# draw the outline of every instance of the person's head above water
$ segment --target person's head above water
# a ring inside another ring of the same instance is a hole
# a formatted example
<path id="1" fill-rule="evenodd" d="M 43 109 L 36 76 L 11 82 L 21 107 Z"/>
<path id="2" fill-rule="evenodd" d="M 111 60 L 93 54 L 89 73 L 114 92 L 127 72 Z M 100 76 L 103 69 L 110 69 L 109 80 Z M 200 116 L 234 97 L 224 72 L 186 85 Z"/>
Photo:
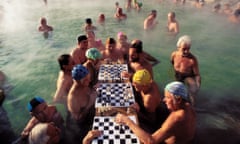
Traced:
<path id="1" fill-rule="evenodd" d="M 190 102 L 189 101 L 189 99 L 187 90 L 185 86 L 182 82 L 177 81 L 173 81 L 175 82 L 172 82 L 166 85 L 165 90 L 166 91 L 167 91 L 172 94 L 175 98 L 178 97 L 180 97 L 186 101 Z"/>
<path id="2" fill-rule="evenodd" d="M 75 80 L 81 80 L 82 79 L 89 73 L 86 67 L 85 67 L 80 64 L 79 64 L 75 66 L 72 71 L 72 78 Z"/>
<path id="3" fill-rule="evenodd" d="M 39 96 L 35 96 L 34 98 L 30 100 L 30 101 L 27 105 L 27 107 L 30 113 L 31 112 L 40 104 L 43 103 L 45 103 L 45 100 Z"/>
<path id="4" fill-rule="evenodd" d="M 96 60 L 101 58 L 102 56 L 100 52 L 97 48 L 89 48 L 86 52 L 86 54 L 85 54 L 88 59 Z"/>
<path id="5" fill-rule="evenodd" d="M 184 43 L 189 46 L 191 46 L 191 40 L 190 36 L 186 35 L 184 35 L 179 38 L 176 46 L 179 47 L 180 47 L 181 44 Z"/>

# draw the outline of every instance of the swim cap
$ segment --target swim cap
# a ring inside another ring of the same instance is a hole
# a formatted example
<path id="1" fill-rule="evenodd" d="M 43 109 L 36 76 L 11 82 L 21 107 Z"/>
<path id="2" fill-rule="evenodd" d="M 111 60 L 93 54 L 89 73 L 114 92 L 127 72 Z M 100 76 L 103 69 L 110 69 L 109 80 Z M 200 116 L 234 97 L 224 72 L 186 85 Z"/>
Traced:
<path id="1" fill-rule="evenodd" d="M 180 47 L 181 43 L 183 42 L 188 45 L 191 45 L 191 40 L 190 36 L 186 35 L 185 35 L 183 36 L 182 36 L 179 38 L 176 46 L 179 47 Z"/>
<path id="2" fill-rule="evenodd" d="M 89 48 L 86 52 L 86 54 L 85 54 L 87 58 L 95 60 L 98 59 L 100 59 L 102 56 L 100 52 L 97 48 Z"/>
<path id="3" fill-rule="evenodd" d="M 133 78 L 133 82 L 138 83 L 136 84 L 146 85 L 150 83 L 152 79 L 150 73 L 145 69 L 141 70 L 139 70 L 134 73 Z"/>
<path id="4" fill-rule="evenodd" d="M 79 64 L 75 66 L 72 71 L 72 76 L 74 80 L 80 80 L 85 77 L 88 73 L 88 72 L 87 68 Z"/>
<path id="5" fill-rule="evenodd" d="M 172 82 L 166 85 L 165 90 L 166 90 L 176 96 L 178 96 L 183 97 L 181 98 L 187 101 L 189 101 L 187 90 L 185 86 L 182 82 L 177 81 L 173 81 L 175 82 Z"/>
<path id="6" fill-rule="evenodd" d="M 118 39 L 120 39 L 121 35 L 122 36 L 126 37 L 126 34 L 122 32 L 118 32 L 117 37 L 118 35 Z"/>
<path id="7" fill-rule="evenodd" d="M 35 107 L 36 107 L 40 104 L 45 102 L 45 100 L 39 96 L 34 97 L 27 105 L 27 109 L 28 107 L 29 112 L 32 112 Z"/>

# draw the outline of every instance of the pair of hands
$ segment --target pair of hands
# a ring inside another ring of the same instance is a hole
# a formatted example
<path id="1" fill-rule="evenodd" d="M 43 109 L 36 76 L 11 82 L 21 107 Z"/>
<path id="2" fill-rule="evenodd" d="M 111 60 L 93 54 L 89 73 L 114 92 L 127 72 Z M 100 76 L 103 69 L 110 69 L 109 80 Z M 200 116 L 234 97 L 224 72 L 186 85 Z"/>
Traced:
<path id="1" fill-rule="evenodd" d="M 87 135 L 85 137 L 83 141 L 83 144 L 90 144 L 93 139 L 102 135 L 103 133 L 102 131 L 98 130 L 93 130 L 89 131 Z M 121 114 L 120 113 L 116 115 L 115 120 L 116 123 L 122 124 L 126 125 L 127 121 L 130 120 L 127 115 Z"/>

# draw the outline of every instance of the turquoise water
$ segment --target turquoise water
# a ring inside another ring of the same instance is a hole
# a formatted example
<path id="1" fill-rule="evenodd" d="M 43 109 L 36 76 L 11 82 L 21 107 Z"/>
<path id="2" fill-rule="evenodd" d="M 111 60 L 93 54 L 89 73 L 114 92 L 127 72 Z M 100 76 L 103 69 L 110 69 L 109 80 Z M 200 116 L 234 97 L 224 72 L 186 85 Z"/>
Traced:
<path id="1" fill-rule="evenodd" d="M 59 69 L 57 61 L 57 57 L 64 53 L 69 53 L 76 44 L 76 37 L 83 32 L 81 28 L 84 23 L 85 18 L 90 17 L 98 28 L 96 36 L 104 42 L 108 36 L 116 37 L 117 32 L 122 31 L 128 35 L 129 41 L 135 38 L 143 40 L 145 50 L 162 62 L 154 68 L 154 76 L 161 89 L 169 82 L 173 80 L 173 76 L 169 59 L 171 52 L 176 49 L 176 44 L 177 38 L 181 35 L 187 34 L 191 36 L 193 41 L 191 51 L 195 54 L 199 61 L 200 72 L 202 77 L 202 84 L 201 89 L 197 98 L 197 110 L 198 122 L 197 143 L 240 143 L 240 112 L 239 107 L 240 101 L 239 96 L 240 66 L 239 57 L 240 53 L 239 46 L 240 28 L 227 22 L 225 18 L 213 14 L 207 9 L 201 10 L 197 10 L 189 6 L 176 6 L 171 3 L 166 1 L 160 4 L 152 0 L 144 1 L 143 10 L 139 13 L 132 11 L 127 13 L 128 17 L 127 21 L 118 23 L 113 17 L 115 0 L 92 0 L 88 2 L 87 0 L 50 0 L 48 7 L 44 6 L 42 1 L 32 0 L 22 0 L 20 1 L 1 1 L 0 3 L 4 9 L 4 15 L 1 21 L 0 42 L 0 68 L 8 77 L 8 81 L 13 87 L 4 104 L 15 132 L 19 135 L 30 117 L 25 105 L 33 96 L 38 95 L 42 96 L 50 103 L 55 92 L 56 86 L 56 81 Z M 178 20 L 180 24 L 180 34 L 175 38 L 169 37 L 166 32 L 167 14 L 170 11 L 175 11 Z M 143 21 L 148 14 L 153 9 L 157 9 L 159 24 L 155 31 L 148 33 L 143 32 Z M 37 30 L 38 23 L 41 16 L 47 17 L 49 25 L 54 26 L 54 31 L 52 37 L 46 41 L 43 37 Z M 101 12 L 105 13 L 106 19 L 106 24 L 104 28 L 96 24 L 97 15 Z M 57 105 L 58 108 L 65 117 L 64 107 L 62 105 Z M 124 0 L 119 0 L 120 6 L 123 6 Z"/>

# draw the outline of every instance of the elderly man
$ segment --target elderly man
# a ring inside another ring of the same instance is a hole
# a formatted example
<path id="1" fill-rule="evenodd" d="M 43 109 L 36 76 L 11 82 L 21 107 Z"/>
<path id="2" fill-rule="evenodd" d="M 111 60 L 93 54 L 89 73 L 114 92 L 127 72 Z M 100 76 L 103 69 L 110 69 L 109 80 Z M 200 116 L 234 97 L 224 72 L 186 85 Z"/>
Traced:
<path id="1" fill-rule="evenodd" d="M 181 37 L 180 37 L 177 43 L 177 50 L 171 53 L 171 62 L 173 65 L 175 72 L 175 77 L 177 81 L 185 82 L 188 86 L 190 98 L 193 105 L 194 105 L 195 101 L 194 100 L 200 87 L 201 81 L 198 64 L 197 58 L 190 52 L 191 43 L 191 39 L 189 36 L 185 35 Z"/>
<path id="2" fill-rule="evenodd" d="M 32 130 L 37 124 L 42 123 L 52 123 L 60 129 L 62 133 L 60 134 L 62 134 L 61 138 L 63 138 L 64 132 L 64 122 L 63 118 L 59 112 L 57 111 L 56 106 L 50 105 L 47 104 L 44 99 L 38 96 L 37 96 L 32 99 L 31 99 L 27 105 L 27 107 L 29 111 L 32 116 L 32 118 L 31 118 L 21 134 L 22 138 L 23 139 L 27 138 Z"/>
<path id="3" fill-rule="evenodd" d="M 140 140 L 142 143 L 147 144 L 158 144 L 162 142 L 166 143 L 167 144 L 175 144 L 173 143 L 182 144 L 187 144 L 191 143 L 194 138 L 196 127 L 196 117 L 195 112 L 190 103 L 189 102 L 187 91 L 183 83 L 175 81 L 168 84 L 165 88 L 165 95 L 164 102 L 166 103 L 167 107 L 171 112 L 170 114 L 161 127 L 152 134 L 150 134 L 144 131 L 127 116 L 120 114 L 117 115 L 115 121 L 122 124 L 127 125 L 136 135 Z"/>

